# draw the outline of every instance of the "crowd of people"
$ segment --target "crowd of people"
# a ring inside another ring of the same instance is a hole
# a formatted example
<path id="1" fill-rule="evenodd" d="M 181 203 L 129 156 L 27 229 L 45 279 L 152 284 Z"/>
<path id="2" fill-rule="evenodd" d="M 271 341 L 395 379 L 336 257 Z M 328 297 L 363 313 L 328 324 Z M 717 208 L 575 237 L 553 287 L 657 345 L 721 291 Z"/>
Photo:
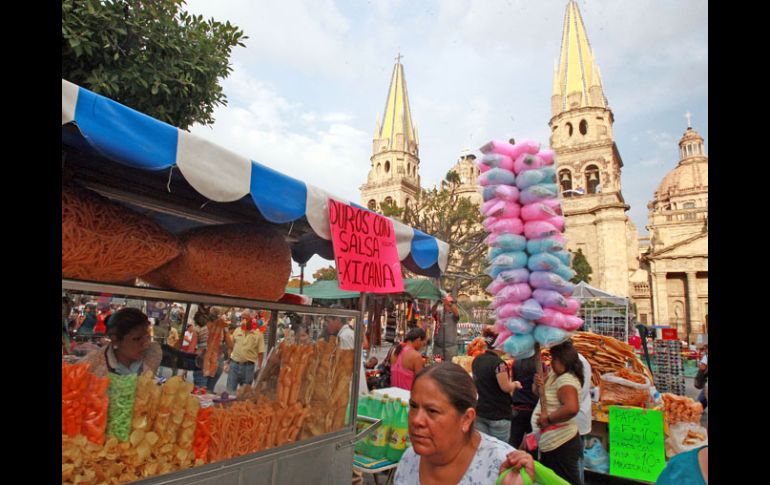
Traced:
<path id="1" fill-rule="evenodd" d="M 383 363 L 387 365 L 389 385 L 410 391 L 408 426 L 412 446 L 403 454 L 395 474 L 395 484 L 455 483 L 459 484 L 492 483 L 499 474 L 506 485 L 523 483 L 522 473 L 548 483 L 584 484 L 582 437 L 591 431 L 590 363 L 576 351 L 570 340 L 550 348 L 551 363 L 544 373 L 538 372 L 535 356 L 516 360 L 511 369 L 502 358 L 503 352 L 494 348 L 498 334 L 489 326 L 482 334 L 487 350 L 472 361 L 472 376 L 458 365 L 448 362 L 426 366 L 421 352 L 430 338 L 424 329 L 417 327 L 408 331 L 401 342 L 396 343 Z M 227 393 L 235 393 L 239 386 L 251 384 L 264 362 L 266 347 L 263 332 L 265 314 L 199 305 L 182 335 L 180 330 L 187 320 L 181 307 L 174 305 L 161 322 L 153 321 L 140 309 L 111 304 L 100 308 L 93 302 L 83 301 L 79 304 L 63 299 L 63 332 L 69 336 L 86 336 L 91 340 L 78 346 L 86 351 L 81 361 L 91 363 L 91 371 L 102 378 L 110 373 L 122 375 L 160 372 L 166 349 L 173 348 L 196 357 L 192 378 L 196 386 L 212 391 L 225 372 Z M 669 484 L 698 469 L 707 478 L 707 446 L 673 458 L 660 478 Z M 340 349 L 354 349 L 354 329 L 338 316 L 325 316 L 320 338 L 335 336 Z M 286 319 L 281 337 L 293 343 L 310 343 L 312 333 L 305 318 Z M 221 335 L 216 372 L 204 376 L 200 358 L 209 347 L 209 335 Z M 446 297 L 438 319 L 456 320 L 456 304 Z M 377 357 L 371 357 L 361 371 L 360 389 L 366 389 L 365 373 L 378 365 Z M 700 367 L 707 372 L 707 348 Z M 709 388 L 703 387 L 704 408 Z M 217 324 L 224 328 L 223 332 L 212 331 Z"/>
<path id="2" fill-rule="evenodd" d="M 159 319 L 150 317 L 143 310 L 118 303 L 106 303 L 84 298 L 75 301 L 63 294 L 62 352 L 71 361 L 87 361 L 101 376 L 111 372 L 119 374 L 140 374 L 147 370 L 166 377 L 180 373 L 186 381 L 191 378 L 195 386 L 213 394 L 224 377 L 224 386 L 227 394 L 234 395 L 240 386 L 252 384 L 264 362 L 267 350 L 266 337 L 268 313 L 256 311 L 201 305 L 194 305 L 189 319 L 182 304 L 171 304 Z M 354 331 L 343 319 L 336 317 L 321 318 L 320 331 L 311 332 L 312 316 L 282 315 L 278 339 L 300 344 L 310 343 L 315 338 L 337 337 L 340 348 L 354 348 Z M 219 349 L 216 369 L 204 370 L 203 361 L 209 347 Z M 222 335 L 220 345 L 212 345 L 209 335 Z M 223 332 L 214 331 L 215 327 L 223 327 Z M 365 380 L 363 369 L 360 377 Z"/>

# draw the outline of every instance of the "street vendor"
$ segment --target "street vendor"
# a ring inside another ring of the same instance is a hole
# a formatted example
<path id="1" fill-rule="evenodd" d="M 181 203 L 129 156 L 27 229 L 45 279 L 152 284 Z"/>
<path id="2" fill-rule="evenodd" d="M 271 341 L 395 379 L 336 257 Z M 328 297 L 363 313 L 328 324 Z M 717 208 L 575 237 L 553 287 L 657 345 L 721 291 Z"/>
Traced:
<path id="1" fill-rule="evenodd" d="M 234 394 L 240 385 L 252 383 L 257 369 L 261 367 L 266 347 L 263 335 L 255 326 L 249 313 L 245 312 L 241 315 L 241 326 L 232 333 L 232 349 L 229 362 L 225 364 L 225 370 L 228 374 L 227 383 L 227 390 L 228 394 Z"/>
<path id="2" fill-rule="evenodd" d="M 90 363 L 90 371 L 99 377 L 105 377 L 110 373 L 121 375 L 140 375 L 148 370 L 156 374 L 162 358 L 162 351 L 159 342 L 151 342 L 149 318 L 140 310 L 135 308 L 124 308 L 111 315 L 108 333 L 110 340 L 109 345 L 91 352 L 84 357 L 81 362 Z"/>
<path id="3" fill-rule="evenodd" d="M 503 351 L 492 348 L 498 335 L 492 327 L 488 327 L 483 330 L 482 334 L 486 347 L 486 351 L 474 359 L 472 365 L 473 377 L 478 393 L 477 416 L 475 422 L 475 428 L 506 443 L 509 441 L 511 425 L 511 395 L 523 386 L 520 382 L 512 380 L 506 362 L 502 360 Z"/>
<path id="4" fill-rule="evenodd" d="M 441 308 L 439 311 L 439 301 L 432 308 L 432 315 L 437 319 L 439 327 L 434 342 L 434 355 L 440 355 L 445 362 L 451 361 L 452 357 L 457 356 L 457 324 L 459 320 L 459 309 L 451 295 L 447 294 L 441 301 Z"/>

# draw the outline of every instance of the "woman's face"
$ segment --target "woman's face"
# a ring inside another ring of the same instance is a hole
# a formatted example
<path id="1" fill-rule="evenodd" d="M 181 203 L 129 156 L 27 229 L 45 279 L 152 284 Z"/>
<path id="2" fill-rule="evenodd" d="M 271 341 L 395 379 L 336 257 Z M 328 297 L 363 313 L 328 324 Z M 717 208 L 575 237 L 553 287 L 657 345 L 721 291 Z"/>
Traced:
<path id="1" fill-rule="evenodd" d="M 414 341 L 414 346 L 415 350 L 419 351 L 423 348 L 425 344 L 425 340 L 423 339 L 418 339 Z"/>
<path id="2" fill-rule="evenodd" d="M 303 330 L 300 330 L 298 334 L 298 342 L 301 344 L 309 344 L 310 342 L 310 337 L 307 331 Z"/>
<path id="3" fill-rule="evenodd" d="M 115 351 L 116 355 L 121 356 L 130 361 L 137 361 L 142 358 L 142 354 L 149 346 L 151 341 L 149 325 L 141 325 L 131 330 L 123 339 L 118 341 Z"/>
<path id="4" fill-rule="evenodd" d="M 410 438 L 416 454 L 423 456 L 440 456 L 447 453 L 453 453 L 465 443 L 467 432 L 472 429 L 475 412 L 474 408 L 467 410 L 464 414 L 460 414 L 452 405 L 447 397 L 432 377 L 424 376 L 416 381 L 411 392 L 408 422 Z"/>
<path id="5" fill-rule="evenodd" d="M 552 368 L 556 375 L 562 375 L 565 371 L 566 373 L 566 366 L 558 359 L 553 357 L 552 362 Z"/>

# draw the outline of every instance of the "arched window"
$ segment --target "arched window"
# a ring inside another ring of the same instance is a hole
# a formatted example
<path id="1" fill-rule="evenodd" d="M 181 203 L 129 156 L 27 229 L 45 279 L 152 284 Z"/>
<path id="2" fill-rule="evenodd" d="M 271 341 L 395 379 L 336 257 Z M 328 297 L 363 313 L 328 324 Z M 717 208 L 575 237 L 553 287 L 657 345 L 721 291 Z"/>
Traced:
<path id="1" fill-rule="evenodd" d="M 373 199 L 368 202 L 368 208 L 373 211 L 376 210 L 376 201 Z"/>
<path id="2" fill-rule="evenodd" d="M 387 205 L 392 205 L 393 201 L 392 197 L 388 196 L 387 198 L 386 196 L 384 203 Z"/>
<path id="3" fill-rule="evenodd" d="M 405 208 L 409 208 L 411 203 L 410 199 L 407 197 L 405 200 Z"/>
<path id="4" fill-rule="evenodd" d="M 411 164 L 408 164 L 407 167 L 407 174 L 411 176 L 412 174 L 412 169 Z"/>
<path id="5" fill-rule="evenodd" d="M 567 122 L 565 126 L 566 130 L 567 128 L 568 136 L 570 136 L 571 137 L 573 133 L 573 127 L 571 123 L 569 122 Z"/>
<path id="6" fill-rule="evenodd" d="M 562 195 L 566 197 L 572 197 L 572 176 L 570 171 L 566 169 L 560 171 L 558 177 L 560 186 L 561 186 Z"/>
<path id="7" fill-rule="evenodd" d="M 579 125 L 579 130 L 582 135 L 586 135 L 587 133 L 587 124 L 586 120 L 581 120 L 580 124 Z"/>
<path id="8" fill-rule="evenodd" d="M 390 169 L 390 162 L 388 161 L 386 161 L 385 166 L 385 172 L 388 173 L 389 173 Z"/>
<path id="9" fill-rule="evenodd" d="M 379 163 L 377 165 L 376 171 L 378 175 L 381 174 L 382 170 L 382 165 L 383 164 Z"/>
<path id="10" fill-rule="evenodd" d="M 587 193 L 590 194 L 594 194 L 598 192 L 597 188 L 600 184 L 600 173 L 598 167 L 594 165 L 591 165 L 586 168 L 585 177 L 586 177 Z"/>

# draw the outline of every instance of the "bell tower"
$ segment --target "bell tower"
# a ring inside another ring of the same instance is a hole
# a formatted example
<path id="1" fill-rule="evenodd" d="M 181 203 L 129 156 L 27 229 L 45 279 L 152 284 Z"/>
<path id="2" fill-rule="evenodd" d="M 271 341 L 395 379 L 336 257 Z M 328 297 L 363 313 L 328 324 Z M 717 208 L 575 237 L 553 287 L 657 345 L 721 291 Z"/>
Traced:
<path id="1" fill-rule="evenodd" d="M 570 251 L 582 250 L 593 270 L 591 285 L 620 296 L 629 296 L 629 273 L 639 265 L 635 254 L 637 230 L 626 214 L 630 207 L 625 203 L 621 191 L 621 169 L 623 164 L 613 137 L 614 116 L 605 97 L 600 73 L 576 1 L 569 0 L 565 13 L 560 58 L 555 70 L 551 104 L 552 109 L 550 145 L 556 153 L 557 179 L 561 189 L 562 205 L 566 220 L 566 235 Z"/>
<path id="2" fill-rule="evenodd" d="M 420 190 L 418 134 L 412 120 L 403 66 L 400 62 L 402 56 L 399 53 L 394 66 L 383 115 L 378 119 L 374 135 L 370 169 L 366 183 L 360 187 L 361 193 L 361 203 L 369 209 L 378 210 L 383 203 L 395 203 L 402 209 L 414 202 Z"/>

